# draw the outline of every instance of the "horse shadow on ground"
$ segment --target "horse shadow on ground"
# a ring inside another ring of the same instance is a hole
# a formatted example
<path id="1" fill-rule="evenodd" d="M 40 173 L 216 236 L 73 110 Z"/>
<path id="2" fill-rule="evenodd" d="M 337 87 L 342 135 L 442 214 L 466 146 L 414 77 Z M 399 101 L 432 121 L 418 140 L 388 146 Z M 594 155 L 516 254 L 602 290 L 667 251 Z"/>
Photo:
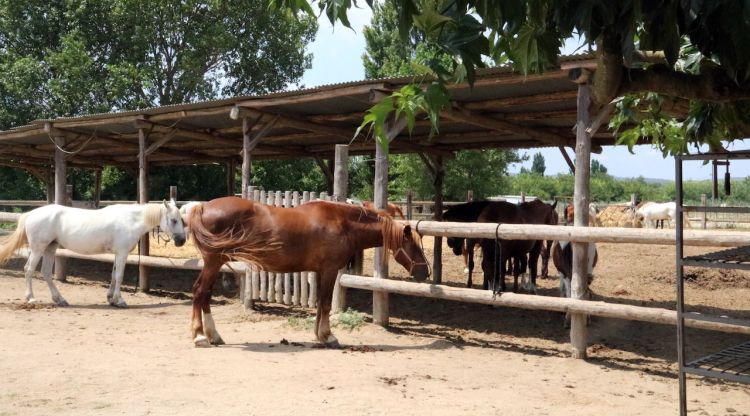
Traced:
<path id="1" fill-rule="evenodd" d="M 339 351 L 342 353 L 371 353 L 384 352 L 432 350 L 445 350 L 454 348 L 453 344 L 444 340 L 436 339 L 427 344 L 419 345 L 400 345 L 378 344 L 343 344 L 333 347 L 325 346 L 316 342 L 299 342 L 283 339 L 277 343 L 267 342 L 228 344 L 218 347 L 221 348 L 240 348 L 244 351 L 262 353 L 278 353 L 301 352 L 320 350 Z"/>

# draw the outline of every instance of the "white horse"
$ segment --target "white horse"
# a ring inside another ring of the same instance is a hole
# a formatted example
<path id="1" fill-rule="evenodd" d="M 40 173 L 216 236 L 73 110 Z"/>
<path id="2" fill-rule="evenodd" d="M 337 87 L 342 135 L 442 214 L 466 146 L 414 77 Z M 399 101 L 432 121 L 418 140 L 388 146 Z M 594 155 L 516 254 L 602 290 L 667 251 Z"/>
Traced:
<path id="1" fill-rule="evenodd" d="M 189 228 L 189 221 L 190 215 L 195 207 L 200 205 L 203 203 L 196 201 L 190 201 L 179 208 L 180 213 L 182 217 L 184 225 Z"/>
<path id="2" fill-rule="evenodd" d="M 663 227 L 663 220 L 667 220 L 670 227 L 676 220 L 676 203 L 674 202 L 659 203 L 651 202 L 646 202 L 635 211 L 635 219 L 644 222 L 647 227 L 653 226 L 654 228 L 658 228 L 658 221 L 662 221 L 662 229 Z M 686 218 L 684 218 L 684 224 L 690 229 L 690 225 Z"/>
<path id="3" fill-rule="evenodd" d="M 110 287 L 107 293 L 107 300 L 111 305 L 121 307 L 127 306 L 121 295 L 120 289 L 128 254 L 135 246 L 141 236 L 157 226 L 174 238 L 176 246 L 182 246 L 185 241 L 185 231 L 181 217 L 174 200 L 160 204 L 150 204 L 142 205 L 128 204 L 114 205 L 98 210 L 87 210 L 58 205 L 48 205 L 35 209 L 20 216 L 16 230 L 0 248 L 0 265 L 21 248 L 28 245 L 30 251 L 25 267 L 26 289 L 25 299 L 30 303 L 36 302 L 32 289 L 32 276 L 39 262 L 43 258 L 41 271 L 51 293 L 53 301 L 60 306 L 68 306 L 67 301 L 61 296 L 52 279 L 52 275 L 55 253 L 58 246 L 83 254 L 93 254 L 111 252 L 115 254 L 115 259 Z"/>

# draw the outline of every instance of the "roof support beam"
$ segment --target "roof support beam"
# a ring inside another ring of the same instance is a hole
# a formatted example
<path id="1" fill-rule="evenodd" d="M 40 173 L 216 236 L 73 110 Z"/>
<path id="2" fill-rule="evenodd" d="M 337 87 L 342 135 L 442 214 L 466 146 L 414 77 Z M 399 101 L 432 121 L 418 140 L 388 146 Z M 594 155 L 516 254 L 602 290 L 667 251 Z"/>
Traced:
<path id="1" fill-rule="evenodd" d="M 278 117 L 279 124 L 292 128 L 334 136 L 349 139 L 353 138 L 354 134 L 348 130 L 315 123 L 307 120 L 286 115 L 275 114 L 248 107 L 235 106 L 230 113 L 230 117 L 235 120 L 244 117 L 256 117 L 260 116 L 273 117 Z"/>
<path id="2" fill-rule="evenodd" d="M 564 146 L 558 146 L 559 149 L 569 168 L 571 172 L 571 173 L 575 174 L 575 166 L 573 162 L 570 158 Z"/>
<path id="3" fill-rule="evenodd" d="M 440 114 L 445 117 L 460 122 L 462 121 L 476 126 L 499 131 L 520 133 L 526 136 L 541 142 L 557 146 L 563 146 L 568 145 L 568 140 L 563 137 L 540 128 L 532 128 L 493 118 L 475 114 L 466 109 L 456 105 L 453 112 L 444 112 Z"/>

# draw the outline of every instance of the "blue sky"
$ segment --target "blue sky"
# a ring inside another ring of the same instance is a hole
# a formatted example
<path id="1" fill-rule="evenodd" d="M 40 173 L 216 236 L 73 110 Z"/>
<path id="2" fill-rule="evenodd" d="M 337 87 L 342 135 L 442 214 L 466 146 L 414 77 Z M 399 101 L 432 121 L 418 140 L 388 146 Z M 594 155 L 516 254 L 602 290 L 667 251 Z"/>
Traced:
<path id="1" fill-rule="evenodd" d="M 313 55 L 312 68 L 306 71 L 301 84 L 307 87 L 358 80 L 364 79 L 364 71 L 361 58 L 365 50 L 365 40 L 362 34 L 362 27 L 369 23 L 372 13 L 369 7 L 351 10 L 349 16 L 353 30 L 339 25 L 333 28 L 325 15 L 318 19 L 320 26 L 316 41 L 307 48 Z M 602 154 L 593 154 L 592 157 L 607 167 L 610 174 L 619 177 L 635 177 L 640 176 L 674 180 L 674 160 L 670 158 L 664 159 L 660 152 L 649 146 L 636 146 L 634 156 L 623 146 L 604 147 Z M 511 167 L 511 173 L 518 172 L 522 166 L 530 168 L 532 155 L 537 152 L 544 154 L 548 175 L 568 172 L 568 167 L 557 147 L 548 149 L 523 149 L 518 152 L 529 155 L 529 161 Z M 697 163 L 685 164 L 684 174 L 687 179 L 711 179 L 711 168 Z M 734 178 L 750 176 L 750 163 L 732 163 L 730 170 Z M 563 53 L 573 52 L 576 48 L 575 41 L 567 43 Z M 748 147 L 741 142 L 729 149 L 743 149 Z M 568 149 L 570 155 L 573 156 L 572 149 Z"/>

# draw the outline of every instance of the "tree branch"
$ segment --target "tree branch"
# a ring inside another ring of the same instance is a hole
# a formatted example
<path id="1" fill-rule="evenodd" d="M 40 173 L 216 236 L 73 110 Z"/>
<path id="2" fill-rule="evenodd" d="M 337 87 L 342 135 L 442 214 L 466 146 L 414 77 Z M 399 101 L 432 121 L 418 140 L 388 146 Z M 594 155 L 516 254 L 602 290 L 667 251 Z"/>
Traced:
<path id="1" fill-rule="evenodd" d="M 701 74 L 697 75 L 676 71 L 666 65 L 653 65 L 645 69 L 630 69 L 624 74 L 618 95 L 634 92 L 650 91 L 668 96 L 686 99 L 719 103 L 750 99 L 750 85 L 738 85 L 732 80 L 719 68 L 705 68 Z"/>

